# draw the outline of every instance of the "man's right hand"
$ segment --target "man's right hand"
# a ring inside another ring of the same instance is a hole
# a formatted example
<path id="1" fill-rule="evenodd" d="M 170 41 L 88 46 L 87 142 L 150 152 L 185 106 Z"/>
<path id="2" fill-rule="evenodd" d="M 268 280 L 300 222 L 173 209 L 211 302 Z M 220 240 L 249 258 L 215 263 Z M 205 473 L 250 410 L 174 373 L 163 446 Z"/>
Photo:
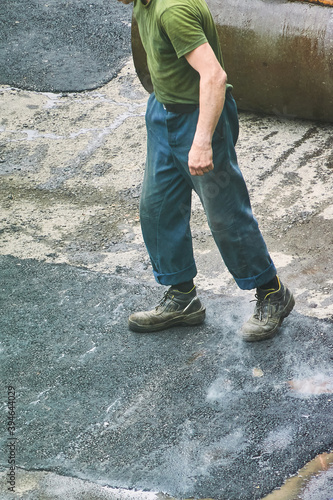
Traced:
<path id="1" fill-rule="evenodd" d="M 206 145 L 200 145 L 194 140 L 188 156 L 188 164 L 191 175 L 196 176 L 196 175 L 201 176 L 210 171 L 214 169 L 213 160 L 213 155 L 211 143 Z"/>

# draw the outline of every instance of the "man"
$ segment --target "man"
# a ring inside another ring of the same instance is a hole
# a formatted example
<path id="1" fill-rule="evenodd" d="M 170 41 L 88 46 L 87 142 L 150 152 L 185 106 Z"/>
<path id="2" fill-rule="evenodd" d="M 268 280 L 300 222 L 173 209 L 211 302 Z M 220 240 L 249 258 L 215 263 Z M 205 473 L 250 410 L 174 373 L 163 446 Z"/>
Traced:
<path id="1" fill-rule="evenodd" d="M 223 65 L 222 55 L 215 24 L 204 0 L 134 0 L 134 14 L 138 24 L 141 39 L 146 52 L 148 65 L 155 93 L 149 97 L 146 114 L 147 140 L 147 159 L 140 205 L 140 216 L 143 235 L 157 282 L 170 287 L 156 309 L 131 314 L 128 327 L 137 332 L 153 332 L 177 325 L 198 325 L 205 319 L 205 309 L 197 296 L 193 279 L 197 272 L 194 260 L 190 230 L 191 194 L 194 189 L 201 199 L 211 231 L 225 264 L 241 289 L 257 289 L 254 315 L 243 325 L 241 335 L 244 341 L 263 340 L 274 336 L 282 322 L 294 307 L 293 295 L 280 281 L 252 212 L 246 186 L 238 166 L 235 147 L 238 135 L 238 119 L 236 107 Z M 127 4 L 133 0 L 117 0 Z"/>

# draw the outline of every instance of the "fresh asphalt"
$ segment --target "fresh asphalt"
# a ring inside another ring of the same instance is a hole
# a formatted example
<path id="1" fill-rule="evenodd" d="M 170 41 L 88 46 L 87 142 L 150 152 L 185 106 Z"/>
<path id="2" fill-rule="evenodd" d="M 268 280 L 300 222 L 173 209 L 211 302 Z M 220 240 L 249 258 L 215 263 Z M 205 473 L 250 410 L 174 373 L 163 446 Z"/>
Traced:
<path id="1" fill-rule="evenodd" d="M 53 471 L 60 475 L 81 478 L 94 483 L 122 488 L 164 492 L 172 496 L 243 500 L 260 499 L 282 483 L 316 455 L 332 449 L 332 322 L 303 316 L 295 311 L 285 321 L 280 334 L 272 340 L 247 345 L 236 334 L 253 307 L 229 296 L 202 295 L 208 314 L 205 324 L 195 328 L 176 328 L 152 335 L 134 334 L 127 329 L 127 314 L 145 305 L 156 303 L 156 288 L 139 284 L 123 275 L 98 273 L 87 269 L 2 256 L 0 260 L 2 413 L 7 413 L 7 386 L 15 387 L 16 463 L 20 470 Z M 1 8 L 1 29 L 0 83 L 28 89 L 66 91 L 97 87 L 115 75 L 129 53 L 129 30 L 130 10 L 114 1 L 48 1 L 40 2 L 5 1 Z M 1 470 L 6 471 L 8 434 L 5 428 L 1 434 Z M 330 492 L 321 491 L 310 500 L 331 500 Z"/>
<path id="2" fill-rule="evenodd" d="M 2 0 L 0 10 L 0 84 L 5 84 L 24 89 L 51 92 L 78 91 L 99 87 L 115 76 L 130 53 L 130 34 L 131 8 L 113 0 Z"/>
<path id="3" fill-rule="evenodd" d="M 235 299 L 204 295 L 209 317 L 203 326 L 192 328 L 176 328 L 153 335 L 133 334 L 127 328 L 127 315 L 145 303 L 154 303 L 156 290 L 129 281 L 126 277 L 108 276 L 72 267 L 2 256 L 0 260 L 2 281 L 1 290 L 3 313 L 1 317 L 3 391 L 9 384 L 16 389 L 16 437 L 19 443 L 17 458 L 19 466 L 29 470 L 47 470 L 114 487 L 165 492 L 176 497 L 208 497 L 232 500 L 262 498 L 316 455 L 332 447 L 332 405 L 330 392 L 310 396 L 292 390 L 292 381 L 311 378 L 316 373 L 323 385 L 332 364 L 332 323 L 303 317 L 296 312 L 287 319 L 280 335 L 269 341 L 247 345 L 238 339 L 237 332 L 249 310 Z M 6 432 L 0 445 L 5 448 Z"/>

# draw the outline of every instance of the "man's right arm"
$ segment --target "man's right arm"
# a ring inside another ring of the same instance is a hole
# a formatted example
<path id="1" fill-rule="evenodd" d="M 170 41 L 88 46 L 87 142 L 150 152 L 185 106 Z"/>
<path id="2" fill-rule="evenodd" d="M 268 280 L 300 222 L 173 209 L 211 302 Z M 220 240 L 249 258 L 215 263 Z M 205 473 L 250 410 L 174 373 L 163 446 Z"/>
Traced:
<path id="1" fill-rule="evenodd" d="M 227 78 L 227 76 L 216 57 L 212 49 L 208 43 L 205 43 L 184 56 L 188 62 L 200 75 L 199 94 L 199 116 L 196 131 L 191 149 L 189 153 L 189 167 L 191 175 L 202 175 L 213 169 L 212 138 L 218 121 L 224 106 Z"/>

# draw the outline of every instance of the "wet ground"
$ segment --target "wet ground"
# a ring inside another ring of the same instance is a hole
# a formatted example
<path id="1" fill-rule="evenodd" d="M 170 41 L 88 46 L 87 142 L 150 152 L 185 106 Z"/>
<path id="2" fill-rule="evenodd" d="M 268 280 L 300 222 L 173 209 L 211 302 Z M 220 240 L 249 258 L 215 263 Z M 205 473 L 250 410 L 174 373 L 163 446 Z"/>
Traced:
<path id="1" fill-rule="evenodd" d="M 4 85 L 0 88 L 0 195 L 1 347 L 2 413 L 7 416 L 8 385 L 15 389 L 15 430 L 12 437 L 5 427 L 1 435 L 1 498 L 41 499 L 163 498 L 163 494 L 187 498 L 294 500 L 331 500 L 333 471 L 332 412 L 333 382 L 332 345 L 333 332 L 332 275 L 333 182 L 332 177 L 332 125 L 298 121 L 242 113 L 238 156 L 251 193 L 254 210 L 281 276 L 295 292 L 297 307 L 274 340 L 245 346 L 236 335 L 242 323 L 253 310 L 252 293 L 239 291 L 222 263 L 210 235 L 202 208 L 195 197 L 191 224 L 198 268 L 197 285 L 208 312 L 205 325 L 191 329 L 176 329 L 152 335 L 135 335 L 127 330 L 127 316 L 133 310 L 153 304 L 164 291 L 154 281 L 140 232 L 138 205 L 145 157 L 144 111 L 147 98 L 129 60 L 115 78 L 99 89 L 82 92 L 43 93 Z M 7 476 L 11 438 L 15 440 L 15 493 L 8 491 Z"/>

